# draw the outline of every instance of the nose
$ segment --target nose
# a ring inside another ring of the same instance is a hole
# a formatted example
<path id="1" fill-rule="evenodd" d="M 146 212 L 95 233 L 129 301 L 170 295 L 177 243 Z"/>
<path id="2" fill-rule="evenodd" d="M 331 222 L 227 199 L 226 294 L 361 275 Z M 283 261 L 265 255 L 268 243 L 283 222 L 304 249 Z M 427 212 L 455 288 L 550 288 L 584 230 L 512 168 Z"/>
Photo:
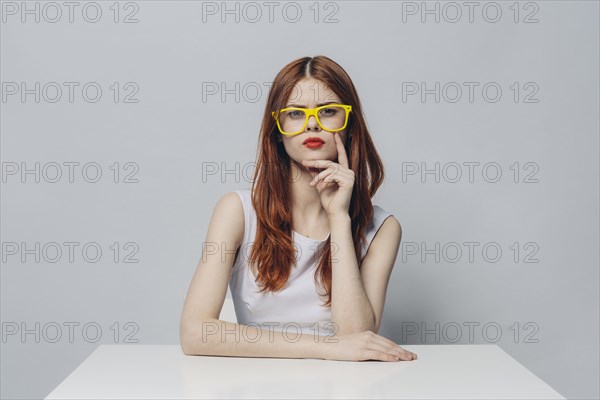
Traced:
<path id="1" fill-rule="evenodd" d="M 314 115 L 311 115 L 308 120 L 307 125 L 308 130 L 319 130 L 320 128 L 318 124 Z"/>

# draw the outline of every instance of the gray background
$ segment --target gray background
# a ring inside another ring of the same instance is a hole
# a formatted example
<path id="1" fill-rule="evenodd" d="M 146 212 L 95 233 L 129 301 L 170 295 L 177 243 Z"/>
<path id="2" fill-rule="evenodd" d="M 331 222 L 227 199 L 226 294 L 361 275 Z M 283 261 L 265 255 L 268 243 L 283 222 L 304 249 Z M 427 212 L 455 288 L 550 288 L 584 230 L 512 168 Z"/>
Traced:
<path id="1" fill-rule="evenodd" d="M 470 23 L 466 14 L 454 24 L 449 19 L 403 15 L 402 2 L 355 1 L 322 3 L 316 24 L 310 2 L 299 2 L 303 17 L 296 23 L 284 20 L 280 2 L 271 24 L 266 13 L 254 24 L 252 9 L 221 22 L 218 14 L 203 21 L 202 3 L 189 1 L 137 1 L 136 23 L 112 22 L 111 2 L 98 2 L 104 14 L 98 23 L 85 22 L 78 7 L 72 24 L 65 15 L 57 24 L 7 15 L 1 29 L 1 81 L 29 84 L 55 82 L 98 82 L 104 94 L 96 104 L 83 100 L 79 89 L 72 104 L 65 97 L 55 103 L 11 96 L 1 103 L 1 154 L 4 169 L 24 161 L 29 168 L 67 162 L 98 162 L 104 175 L 96 184 L 84 181 L 80 166 L 72 184 L 65 175 L 56 183 L 10 174 L 2 184 L 2 222 L 1 317 L 5 334 L 11 323 L 31 329 L 40 322 L 40 342 L 32 335 L 8 335 L 2 343 L 2 398 L 43 398 L 101 344 L 115 344 L 115 322 L 121 344 L 129 332 L 141 344 L 176 344 L 183 300 L 198 261 L 214 204 L 226 192 L 250 186 L 250 174 L 242 172 L 255 161 L 258 132 L 269 83 L 286 63 L 303 56 L 327 55 L 342 65 L 352 77 L 361 98 L 370 131 L 386 167 L 386 180 L 373 201 L 394 214 L 403 226 L 403 243 L 389 286 L 381 334 L 400 343 L 452 343 L 458 325 L 463 331 L 458 343 L 469 343 L 468 323 L 476 323 L 472 343 L 495 343 L 567 398 L 599 398 L 598 383 L 598 166 L 598 1 L 539 1 L 521 10 L 518 23 L 513 22 L 512 2 L 497 2 L 504 13 L 496 24 L 482 18 L 482 1 Z M 472 103 L 464 96 L 457 102 L 412 96 L 402 101 L 402 82 L 449 83 L 480 82 Z M 33 246 L 72 241 L 81 244 L 72 264 L 65 253 L 58 262 L 7 254 L 10 242 Z M 409 162 L 432 169 L 437 161 L 441 167 L 479 161 L 472 183 L 465 174 L 453 184 L 453 168 L 437 183 L 433 176 L 401 178 Z M 203 97 L 203 82 L 248 85 L 238 102 L 234 95 Z M 81 245 L 95 241 L 104 253 L 95 264 L 82 258 Z M 494 162 L 502 168 L 502 178 L 494 184 L 483 179 L 481 165 Z M 498 102 L 483 100 L 481 86 L 494 81 L 504 90 Z M 453 248 L 421 259 L 422 250 L 435 248 L 458 242 L 464 252 L 455 263 Z M 497 243 L 503 252 L 499 262 L 487 261 L 480 252 L 485 243 Z M 123 103 L 126 82 L 138 84 L 137 103 Z M 438 322 L 440 335 L 406 335 L 407 325 L 432 330 Z M 137 183 L 122 183 L 128 161 L 138 166 Z M 124 263 L 126 242 L 136 242 L 138 263 Z M 524 103 L 526 82 L 538 85 L 537 103 Z M 95 322 L 103 332 L 95 344 L 93 328 L 83 338 L 81 327 Z M 202 176 L 213 163 L 234 173 Z M 464 242 L 480 243 L 471 263 Z M 62 326 L 63 336 L 54 344 L 52 322 Z M 72 344 L 68 339 L 67 322 L 78 323 Z M 116 81 L 122 89 L 116 104 L 109 88 Z M 116 264 L 110 246 L 116 241 L 122 249 Z M 522 89 L 516 103 L 510 87 L 516 81 Z M 121 174 L 116 184 L 110 167 L 117 161 Z M 537 23 L 522 22 L 537 6 Z M 510 166 L 517 162 L 520 173 L 515 184 Z M 520 250 L 516 263 L 510 247 L 515 241 Z M 120 3 L 120 19 L 133 10 Z M 535 162 L 534 183 L 525 181 Z M 408 250 L 412 243 L 422 249 L 415 256 Z M 534 248 L 536 263 L 524 262 Z M 336 22 L 323 21 L 331 11 Z M 497 325 L 503 330 L 495 342 Z M 263 93 L 250 90 L 259 85 Z"/>

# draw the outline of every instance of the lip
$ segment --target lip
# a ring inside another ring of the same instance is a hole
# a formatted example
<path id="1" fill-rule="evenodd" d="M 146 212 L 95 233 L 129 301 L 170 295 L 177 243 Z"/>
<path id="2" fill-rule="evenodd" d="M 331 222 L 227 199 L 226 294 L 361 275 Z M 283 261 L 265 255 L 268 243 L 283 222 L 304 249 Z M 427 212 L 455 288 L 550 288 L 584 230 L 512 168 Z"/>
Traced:
<path id="1" fill-rule="evenodd" d="M 305 145 L 310 142 L 316 142 L 325 143 L 324 140 L 318 137 L 310 137 L 306 139 L 305 139 L 303 143 Z"/>
<path id="2" fill-rule="evenodd" d="M 324 142 L 320 141 L 308 141 L 304 146 L 308 148 L 315 149 L 321 148 L 324 144 Z"/>

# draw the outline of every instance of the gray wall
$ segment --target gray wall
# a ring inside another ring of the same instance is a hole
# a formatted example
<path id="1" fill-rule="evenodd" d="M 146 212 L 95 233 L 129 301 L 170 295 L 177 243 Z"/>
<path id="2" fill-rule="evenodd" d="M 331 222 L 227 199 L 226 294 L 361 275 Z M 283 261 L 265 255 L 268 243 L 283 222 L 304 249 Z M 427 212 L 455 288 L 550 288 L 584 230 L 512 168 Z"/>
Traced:
<path id="1" fill-rule="evenodd" d="M 477 2 L 470 20 L 466 4 L 426 2 L 440 14 L 423 14 L 423 2 L 355 1 L 320 3 L 318 16 L 311 1 L 276 5 L 271 22 L 268 8 L 260 1 L 257 8 L 237 2 L 238 12 L 221 17 L 221 3 L 139 1 L 119 4 L 118 16 L 111 2 L 77 3 L 70 23 L 68 7 L 44 7 L 44 3 L 26 2 L 30 10 L 39 7 L 39 15 L 24 13 L 20 2 L 2 2 L 2 198 L 2 396 L 6 398 L 40 398 L 46 395 L 101 343 L 178 344 L 178 323 L 188 284 L 197 264 L 215 201 L 227 191 L 249 187 L 260 122 L 269 84 L 283 65 L 301 56 L 324 54 L 339 62 L 353 78 L 363 102 L 369 127 L 388 174 L 374 201 L 394 214 L 403 226 L 403 244 L 390 282 L 381 334 L 401 343 L 495 343 L 568 398 L 598 398 L 598 131 L 598 1 L 541 1 L 519 4 L 517 16 L 513 2 Z M 69 84 L 75 89 L 69 101 Z"/>

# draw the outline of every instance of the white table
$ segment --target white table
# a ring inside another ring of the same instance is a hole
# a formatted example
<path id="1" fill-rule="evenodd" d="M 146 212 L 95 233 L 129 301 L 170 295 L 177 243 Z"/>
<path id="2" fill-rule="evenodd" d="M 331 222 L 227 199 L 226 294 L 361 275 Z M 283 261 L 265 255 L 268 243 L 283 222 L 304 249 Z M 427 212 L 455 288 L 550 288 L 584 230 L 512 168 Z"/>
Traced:
<path id="1" fill-rule="evenodd" d="M 496 345 L 402 345 L 405 349 L 416 352 L 419 358 L 414 361 L 385 362 L 377 361 L 352 362 L 310 359 L 255 358 L 237 357 L 185 356 L 178 345 L 101 345 L 45 399 L 124 399 L 261 398 L 430 398 L 565 399 L 561 395 L 511 357 Z"/>

